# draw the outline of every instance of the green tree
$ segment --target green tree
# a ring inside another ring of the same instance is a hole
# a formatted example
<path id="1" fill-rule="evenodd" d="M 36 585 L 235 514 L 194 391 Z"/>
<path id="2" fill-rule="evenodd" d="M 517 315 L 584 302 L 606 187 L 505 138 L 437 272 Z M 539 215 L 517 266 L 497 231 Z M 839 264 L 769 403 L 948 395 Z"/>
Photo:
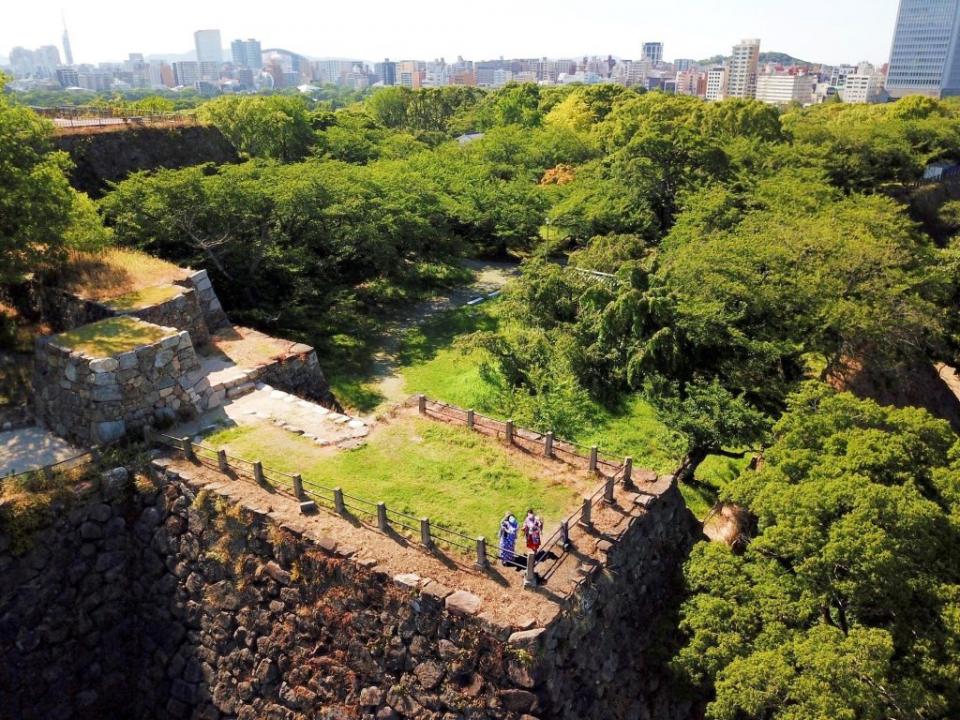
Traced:
<path id="1" fill-rule="evenodd" d="M 71 165 L 67 154 L 54 150 L 51 140 L 52 126 L 29 109 L 11 105 L 5 96 L 0 95 L 0 191 L 0 284 L 16 283 L 28 274 L 55 268 L 64 258 L 70 246 L 97 247 L 109 240 L 89 199 L 76 193 L 70 186 L 66 174 Z"/>
<path id="2" fill-rule="evenodd" d="M 217 126 L 240 152 L 250 157 L 291 161 L 303 159 L 314 139 L 307 105 L 301 97 L 279 96 L 244 96 L 228 95 L 206 103 L 198 111 L 198 117 Z"/>
<path id="3" fill-rule="evenodd" d="M 950 549 L 960 540 L 957 502 L 960 497 L 960 446 L 947 424 L 919 410 L 886 408 L 811 382 L 790 398 L 788 411 L 775 427 L 776 442 L 766 451 L 761 471 L 747 471 L 724 493 L 725 500 L 742 504 L 756 517 L 756 533 L 741 556 L 721 544 L 697 545 L 684 569 L 690 595 L 682 606 L 682 624 L 688 641 L 675 660 L 677 667 L 711 699 L 706 715 L 719 720 L 773 720 L 818 717 L 865 719 L 954 717 L 960 710 L 959 627 L 960 563 Z"/>

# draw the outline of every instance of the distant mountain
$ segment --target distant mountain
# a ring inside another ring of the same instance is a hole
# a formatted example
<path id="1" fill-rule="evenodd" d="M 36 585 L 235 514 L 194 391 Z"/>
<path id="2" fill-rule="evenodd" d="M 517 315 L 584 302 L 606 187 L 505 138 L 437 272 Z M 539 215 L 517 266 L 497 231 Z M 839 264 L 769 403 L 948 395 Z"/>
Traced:
<path id="1" fill-rule="evenodd" d="M 804 66 L 818 64 L 796 58 L 786 53 L 770 51 L 772 52 L 761 52 L 759 58 L 760 65 L 770 63 L 779 64 L 785 66 Z M 721 64 L 730 58 L 729 56 L 717 55 L 700 61 L 700 65 L 708 65 Z"/>

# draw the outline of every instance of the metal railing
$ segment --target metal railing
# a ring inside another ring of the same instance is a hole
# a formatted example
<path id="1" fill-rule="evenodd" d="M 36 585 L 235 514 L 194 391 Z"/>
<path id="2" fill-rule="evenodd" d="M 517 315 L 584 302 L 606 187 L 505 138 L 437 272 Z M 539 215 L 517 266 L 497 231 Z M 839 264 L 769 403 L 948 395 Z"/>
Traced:
<path id="1" fill-rule="evenodd" d="M 199 124 L 196 115 L 177 112 L 149 112 L 132 114 L 125 110 L 84 106 L 63 106 L 61 107 L 31 107 L 35 113 L 52 121 L 57 128 L 157 125 L 172 125 Z"/>

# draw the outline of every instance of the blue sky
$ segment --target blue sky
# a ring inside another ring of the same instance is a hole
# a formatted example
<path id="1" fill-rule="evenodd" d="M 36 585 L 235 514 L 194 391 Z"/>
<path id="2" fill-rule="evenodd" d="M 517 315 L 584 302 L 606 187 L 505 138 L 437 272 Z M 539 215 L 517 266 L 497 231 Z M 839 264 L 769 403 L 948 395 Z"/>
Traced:
<path id="1" fill-rule="evenodd" d="M 347 2 L 343 0 L 291 0 L 271 2 L 260 0 L 18 0 L 6 4 L 0 16 L 0 55 L 6 56 L 14 45 L 60 44 L 60 9 L 66 13 L 76 62 L 93 62 L 124 59 L 129 52 L 184 52 L 192 49 L 194 29 L 212 27 L 221 29 L 225 47 L 234 37 L 258 37 L 266 47 L 280 46 L 316 57 L 455 59 L 458 54 L 471 59 L 506 57 L 566 57 L 604 53 L 637 58 L 642 41 L 663 40 L 667 59 L 686 57 L 698 58 L 726 52 L 743 37 L 761 37 L 762 49 L 782 51 L 809 60 L 832 63 L 887 60 L 899 0 L 807 0 L 803 4 L 757 0 L 591 0 L 550 0 L 546 2 L 425 0 Z"/>

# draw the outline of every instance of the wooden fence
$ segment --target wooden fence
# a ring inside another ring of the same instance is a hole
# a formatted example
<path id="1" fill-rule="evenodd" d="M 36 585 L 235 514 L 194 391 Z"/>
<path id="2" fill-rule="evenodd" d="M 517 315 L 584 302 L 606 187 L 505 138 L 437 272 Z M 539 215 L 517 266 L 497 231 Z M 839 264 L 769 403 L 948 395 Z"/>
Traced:
<path id="1" fill-rule="evenodd" d="M 180 454 L 186 459 L 238 478 L 251 480 L 302 502 L 311 501 L 319 508 L 353 518 L 386 534 L 399 533 L 430 550 L 443 545 L 474 556 L 476 567 L 486 570 L 500 558 L 496 547 L 489 547 L 485 537 L 472 538 L 451 528 L 444 522 L 391 509 L 384 503 L 346 493 L 340 487 L 327 487 L 302 476 L 264 467 L 262 463 L 230 455 L 224 450 L 147 429 L 144 436 L 148 443 L 162 445 Z M 599 502 L 613 503 L 616 484 L 630 484 L 632 473 L 632 461 L 629 457 L 619 464 L 596 448 L 556 439 L 551 432 L 546 434 L 515 427 L 512 421 L 500 421 L 466 410 L 418 396 L 414 399 L 421 415 L 435 419 L 463 425 L 482 434 L 497 438 L 531 453 L 539 453 L 594 474 L 604 480 L 591 495 L 585 496 L 577 509 L 561 521 L 557 530 L 543 542 L 538 553 L 523 557 L 517 554 L 513 561 L 517 566 L 526 568 L 525 585 L 534 586 L 547 580 L 571 548 L 570 529 L 577 524 L 589 529 L 594 505 Z"/>
<path id="2" fill-rule="evenodd" d="M 13 470 L 5 476 L 0 477 L 0 484 L 6 481 L 31 477 L 42 477 L 48 479 L 57 473 L 76 468 L 98 460 L 100 456 L 99 448 L 94 447 L 88 450 L 63 460 L 40 467 L 18 472 Z"/>

